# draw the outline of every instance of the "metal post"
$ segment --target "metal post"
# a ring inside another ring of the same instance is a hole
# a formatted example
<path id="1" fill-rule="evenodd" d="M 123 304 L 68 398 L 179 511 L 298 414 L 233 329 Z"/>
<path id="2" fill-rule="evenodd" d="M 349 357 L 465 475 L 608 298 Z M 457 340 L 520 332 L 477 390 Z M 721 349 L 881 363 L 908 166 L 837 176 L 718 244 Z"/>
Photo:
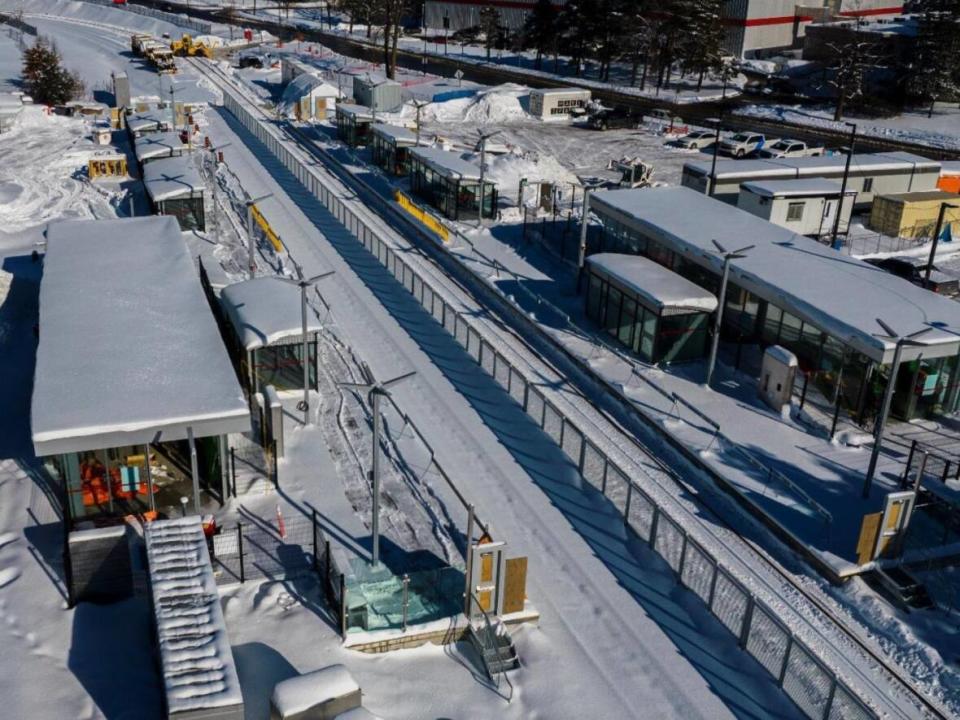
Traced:
<path id="1" fill-rule="evenodd" d="M 843 205 L 845 199 L 850 167 L 854 152 L 857 127 L 855 123 L 848 122 L 845 124 L 851 128 L 850 145 L 849 145 L 842 179 L 840 196 L 832 230 L 831 245 L 834 249 L 837 249 L 837 236 L 839 231 L 840 219 L 842 213 Z"/>
<path id="2" fill-rule="evenodd" d="M 253 222 L 253 202 L 247 202 L 247 212 L 248 250 L 248 278 L 253 279 L 255 275 L 255 246 Z"/>
<path id="3" fill-rule="evenodd" d="M 232 493 L 235 498 L 237 496 L 236 477 L 235 449 L 235 448 L 231 446 L 229 450 L 230 452 L 230 464 L 231 468 L 232 488 Z"/>
<path id="4" fill-rule="evenodd" d="M 312 547 L 314 562 L 314 568 L 315 572 L 319 572 L 318 538 L 317 531 L 317 525 L 316 508 L 311 508 L 312 532 Z"/>
<path id="5" fill-rule="evenodd" d="M 241 583 L 245 583 L 245 572 L 244 561 L 243 544 L 242 523 L 238 521 L 237 528 L 238 552 L 240 567 L 240 579 Z"/>
<path id="6" fill-rule="evenodd" d="M 302 344 L 303 387 L 303 402 L 304 426 L 309 425 L 309 348 L 307 318 L 307 283 L 300 282 L 301 296 Z"/>
<path id="7" fill-rule="evenodd" d="M 914 439 L 911 444 L 907 460 L 905 466 L 904 474 L 901 481 L 901 487 L 906 488 L 909 481 L 910 470 L 912 466 L 917 446 L 917 440 Z"/>
<path id="8" fill-rule="evenodd" d="M 144 447 L 144 458 L 145 474 L 147 483 L 150 509 L 152 513 L 156 511 L 155 499 L 153 487 L 149 456 L 150 452 L 150 445 L 146 444 Z"/>
<path id="9" fill-rule="evenodd" d="M 470 606 L 471 582 L 472 568 L 472 545 L 474 525 L 474 518 L 475 512 L 473 503 L 468 506 L 468 517 L 466 541 L 466 557 L 465 580 L 464 607 L 464 612 L 469 618 Z"/>
<path id="10" fill-rule="evenodd" d="M 802 388 L 800 401 L 798 409 L 802 411 L 804 406 L 810 377 L 813 371 L 809 371 L 811 372 L 804 373 L 804 383 Z"/>
<path id="11" fill-rule="evenodd" d="M 480 184 L 479 191 L 480 195 L 479 202 L 479 224 L 482 224 L 484 213 L 484 205 L 485 193 L 484 189 L 485 173 L 485 156 L 486 136 L 481 136 L 480 179 Z"/>
<path id="12" fill-rule="evenodd" d="M 380 481 L 379 469 L 380 457 L 380 434 L 381 430 L 380 407 L 380 393 L 373 389 L 371 393 L 371 401 L 373 416 L 373 448 L 372 471 L 373 504 L 372 511 L 372 564 L 377 567 L 379 561 L 379 547 Z"/>
<path id="13" fill-rule="evenodd" d="M 578 282 L 578 292 L 584 267 L 587 247 L 588 219 L 590 204 L 591 187 L 585 187 L 584 194 L 580 233 L 579 249 L 578 256 Z"/>
<path id="14" fill-rule="evenodd" d="M 721 140 L 722 118 L 717 123 L 713 155 L 711 163 L 710 184 L 708 191 L 708 196 L 713 197 L 715 189 L 716 169 L 717 160 L 719 153 L 719 149 Z"/>
<path id="15" fill-rule="evenodd" d="M 706 386 L 710 387 L 714 371 L 718 351 L 725 298 L 729 276 L 730 257 L 725 257 L 723 263 L 722 279 L 718 305 L 714 326 L 714 331 L 708 364 L 706 380 Z"/>
<path id="16" fill-rule="evenodd" d="M 960 206 L 950 205 L 945 202 L 941 202 L 938 217 L 933 236 L 929 260 L 925 272 L 923 286 L 925 289 L 929 289 L 930 277 L 934 262 L 940 234 L 942 229 L 945 213 L 947 208 L 956 209 Z"/>
<path id="17" fill-rule="evenodd" d="M 194 509 L 196 514 L 200 515 L 199 486 L 199 477 L 198 460 L 194 436 L 192 426 L 187 426 L 187 433 L 190 450 L 191 468 L 193 491 Z"/>
<path id="18" fill-rule="evenodd" d="M 881 406 L 880 415 L 876 423 L 873 447 L 861 495 L 865 499 L 869 497 L 873 479 L 875 473 L 881 447 L 883 434 L 897 377 L 904 343 L 902 337 L 897 343 L 888 381 Z"/>
<path id="19" fill-rule="evenodd" d="M 129 197 L 129 213 L 130 217 L 136 217 L 135 206 L 135 198 L 132 193 Z"/>
<path id="20" fill-rule="evenodd" d="M 844 349 L 841 358 L 841 365 L 837 377 L 834 395 L 834 411 L 831 425 L 830 436 L 831 442 L 836 434 L 836 429 L 838 422 L 840 410 L 843 371 L 846 363 L 846 349 Z"/>
<path id="21" fill-rule="evenodd" d="M 409 576 L 405 573 L 403 577 L 402 626 L 403 631 L 406 631 L 408 618 L 408 598 Z"/>

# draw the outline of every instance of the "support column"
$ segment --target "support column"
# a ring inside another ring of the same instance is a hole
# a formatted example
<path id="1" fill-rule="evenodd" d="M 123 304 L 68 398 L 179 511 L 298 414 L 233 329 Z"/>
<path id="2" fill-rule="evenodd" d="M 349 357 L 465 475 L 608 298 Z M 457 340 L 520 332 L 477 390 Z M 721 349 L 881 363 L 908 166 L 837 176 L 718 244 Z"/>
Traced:
<path id="1" fill-rule="evenodd" d="M 197 515 L 201 513 L 200 506 L 200 497 L 198 460 L 195 442 L 192 427 L 188 426 L 187 431 L 189 445 L 190 449 L 191 471 L 192 475 L 194 510 Z"/>

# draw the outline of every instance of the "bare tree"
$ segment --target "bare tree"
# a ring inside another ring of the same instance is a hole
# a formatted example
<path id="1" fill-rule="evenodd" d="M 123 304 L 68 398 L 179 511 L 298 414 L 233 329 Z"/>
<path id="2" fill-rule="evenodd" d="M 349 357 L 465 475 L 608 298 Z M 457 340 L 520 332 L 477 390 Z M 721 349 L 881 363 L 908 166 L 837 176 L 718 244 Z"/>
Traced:
<path id="1" fill-rule="evenodd" d="M 879 58 L 877 41 L 868 33 L 862 32 L 862 20 L 858 15 L 855 26 L 838 40 L 826 43 L 831 55 L 834 59 L 825 78 L 827 85 L 833 89 L 836 96 L 834 118 L 835 122 L 842 120 L 846 108 L 864 95 L 864 89 L 868 72 L 877 67 Z"/>

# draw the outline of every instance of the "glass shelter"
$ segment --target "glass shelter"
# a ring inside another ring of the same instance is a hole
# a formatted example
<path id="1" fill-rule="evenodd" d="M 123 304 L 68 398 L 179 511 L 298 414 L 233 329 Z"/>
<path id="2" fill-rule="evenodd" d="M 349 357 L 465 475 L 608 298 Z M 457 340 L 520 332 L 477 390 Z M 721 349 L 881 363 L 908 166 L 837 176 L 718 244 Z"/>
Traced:
<path id="1" fill-rule="evenodd" d="M 338 138 L 352 147 L 365 146 L 369 142 L 374 119 L 372 110 L 364 106 L 345 103 L 337 103 L 335 114 Z"/>
<path id="2" fill-rule="evenodd" d="M 176 218 L 182 230 L 205 230 L 204 199 L 205 187 L 201 177 L 192 164 L 189 155 L 153 160 L 143 166 L 143 180 L 152 211 L 159 215 L 169 215 Z"/>
<path id="3" fill-rule="evenodd" d="M 448 218 L 454 220 L 478 220 L 482 202 L 484 217 L 490 218 L 494 215 L 497 204 L 497 189 L 495 183 L 484 180 L 481 187 L 481 172 L 478 166 L 461 158 L 458 154 L 437 148 L 414 147 L 410 151 L 410 183 L 413 191 Z"/>
<path id="4" fill-rule="evenodd" d="M 415 133 L 406 128 L 384 124 L 375 124 L 372 130 L 372 150 L 374 163 L 392 175 L 405 176 L 409 169 L 409 148 L 418 145 Z"/>

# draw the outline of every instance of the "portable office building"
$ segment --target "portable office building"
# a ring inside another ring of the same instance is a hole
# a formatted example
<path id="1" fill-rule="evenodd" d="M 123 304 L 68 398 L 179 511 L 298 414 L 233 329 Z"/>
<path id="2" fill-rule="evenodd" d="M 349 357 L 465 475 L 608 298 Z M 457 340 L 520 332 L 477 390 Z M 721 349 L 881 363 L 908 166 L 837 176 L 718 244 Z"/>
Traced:
<path id="1" fill-rule="evenodd" d="M 708 330 L 710 317 L 717 307 L 717 299 L 712 293 L 644 256 L 612 253 L 598 253 L 587 258 L 585 270 L 587 278 L 585 304 L 587 316 L 596 322 L 613 337 L 650 363 L 667 363 L 698 359 L 705 355 L 708 345 Z"/>
<path id="2" fill-rule="evenodd" d="M 552 89 L 532 89 L 529 96 L 529 110 L 531 114 L 545 120 L 560 120 L 567 119 L 578 110 L 583 110 L 592 97 L 591 91 L 586 89 L 572 88 L 556 88 Z"/>
<path id="3" fill-rule="evenodd" d="M 234 356 L 239 366 L 239 373 L 250 393 L 262 392 L 267 385 L 272 385 L 279 392 L 303 389 L 303 344 L 300 288 L 271 277 L 260 277 L 239 282 L 223 288 L 220 295 L 220 304 L 234 331 Z M 317 336 L 323 327 L 313 313 L 308 313 L 307 323 L 308 339 L 308 381 L 311 388 L 317 390 Z"/>
<path id="4" fill-rule="evenodd" d="M 143 180 L 152 211 L 157 214 L 176 216 L 182 230 L 205 230 L 204 198 L 205 186 L 201 177 L 190 161 L 188 155 L 155 160 L 145 165 L 143 171 Z"/>
<path id="5" fill-rule="evenodd" d="M 151 161 L 166 158 L 182 156 L 188 147 L 181 141 L 179 132 L 158 132 L 144 135 L 135 139 L 134 144 L 135 155 L 141 166 Z"/>
<path id="6" fill-rule="evenodd" d="M 920 238 L 932 238 L 942 205 L 948 205 L 944 212 L 943 223 L 944 227 L 949 225 L 954 237 L 960 237 L 960 195 L 939 190 L 932 191 L 885 195 L 876 198 L 870 216 L 869 228 L 891 237 Z"/>
<path id="7" fill-rule="evenodd" d="M 946 161 L 942 163 L 941 172 L 937 187 L 945 192 L 960 193 L 960 161 Z"/>
<path id="8" fill-rule="evenodd" d="M 960 305 L 869 264 L 841 254 L 820 243 L 767 222 L 744 211 L 685 188 L 656 188 L 652 189 L 599 191 L 590 196 L 590 208 L 601 219 L 603 230 L 590 244 L 592 251 L 643 254 L 710 291 L 718 294 L 723 262 L 712 241 L 729 248 L 753 245 L 743 258 L 732 260 L 721 333 L 748 359 L 756 354 L 757 366 L 749 370 L 759 373 L 759 355 L 750 349 L 779 344 L 797 355 L 801 368 L 823 389 L 825 397 L 837 398 L 861 423 L 876 415 L 897 343 L 882 336 L 877 316 L 904 334 L 928 328 L 919 345 L 905 348 L 895 387 L 893 414 L 903 419 L 956 412 L 960 387 Z"/>
<path id="9" fill-rule="evenodd" d="M 855 208 L 868 208 L 876 195 L 903 192 L 930 190 L 935 189 L 940 173 L 940 163 L 904 151 L 879 154 L 858 154 L 852 159 L 848 178 L 847 189 L 856 191 Z M 818 157 L 773 159 L 769 160 L 717 160 L 716 165 L 713 197 L 732 204 L 738 201 L 740 186 L 743 182 L 801 179 L 825 179 L 842 181 L 846 160 L 844 155 L 828 155 Z M 705 194 L 710 194 L 712 161 L 691 161 L 684 164 L 681 181 L 682 185 Z"/>
<path id="10" fill-rule="evenodd" d="M 485 180 L 481 189 L 481 172 L 478 166 L 463 159 L 455 153 L 436 148 L 415 147 L 410 149 L 410 189 L 447 217 L 454 220 L 478 219 L 482 203 L 484 217 L 492 217 L 497 203 L 497 190 L 495 184 Z"/>
<path id="11" fill-rule="evenodd" d="M 402 87 L 401 83 L 384 78 L 377 78 L 368 76 L 353 76 L 353 99 L 357 104 L 366 106 L 378 112 L 387 112 L 394 111 L 402 105 Z"/>
<path id="12" fill-rule="evenodd" d="M 313 120 L 326 120 L 333 112 L 336 104 L 341 95 L 340 91 L 334 86 L 326 82 L 317 75 L 309 73 L 302 73 L 292 80 L 285 88 L 279 105 L 279 109 L 282 115 L 302 121 Z"/>
<path id="13" fill-rule="evenodd" d="M 836 214 L 840 205 L 841 185 L 835 181 L 814 179 L 748 182 L 741 185 L 737 206 L 742 209 L 775 224 L 803 235 L 820 237 L 831 233 L 837 220 Z M 847 233 L 856 191 L 847 190 L 840 211 L 838 232 Z"/>
<path id="14" fill-rule="evenodd" d="M 370 134 L 374 119 L 372 110 L 368 107 L 340 102 L 336 107 L 336 120 L 338 137 L 352 147 L 365 146 L 369 141 Z"/>
<path id="15" fill-rule="evenodd" d="M 406 128 L 384 124 L 375 124 L 372 130 L 372 152 L 374 162 L 380 167 L 393 175 L 401 176 L 406 175 L 409 169 L 409 149 L 417 145 L 417 138 L 414 132 Z"/>
<path id="16" fill-rule="evenodd" d="M 249 409 L 202 289 L 190 251 L 173 217 L 143 217 L 126 219 L 67 221 L 51 224 L 46 234 L 46 254 L 40 292 L 39 337 L 30 416 L 34 451 L 61 486 L 66 530 L 123 523 L 128 514 L 179 515 L 182 511 L 199 512 L 211 497 L 222 498 L 226 482 L 224 457 L 227 450 L 226 435 L 250 431 Z M 190 499 L 184 509 L 181 496 Z"/>

